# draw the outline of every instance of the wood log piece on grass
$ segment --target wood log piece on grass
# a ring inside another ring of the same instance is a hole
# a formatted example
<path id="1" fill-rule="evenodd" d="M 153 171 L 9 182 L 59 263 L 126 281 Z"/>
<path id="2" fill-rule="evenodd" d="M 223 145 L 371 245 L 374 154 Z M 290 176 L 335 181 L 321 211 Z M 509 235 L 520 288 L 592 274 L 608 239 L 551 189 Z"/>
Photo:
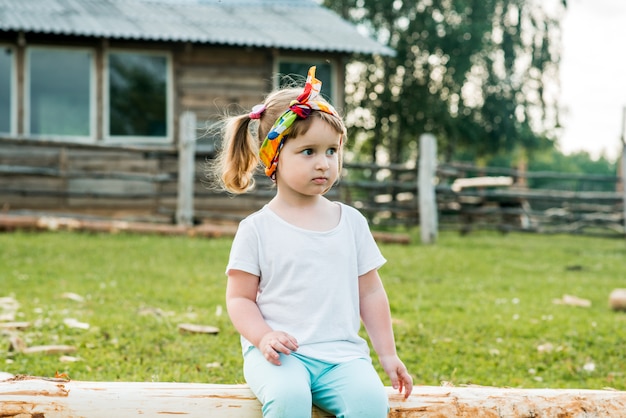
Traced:
<path id="1" fill-rule="evenodd" d="M 612 291 L 609 297 L 609 305 L 612 310 L 619 311 L 626 311 L 626 288 L 617 288 Z"/>

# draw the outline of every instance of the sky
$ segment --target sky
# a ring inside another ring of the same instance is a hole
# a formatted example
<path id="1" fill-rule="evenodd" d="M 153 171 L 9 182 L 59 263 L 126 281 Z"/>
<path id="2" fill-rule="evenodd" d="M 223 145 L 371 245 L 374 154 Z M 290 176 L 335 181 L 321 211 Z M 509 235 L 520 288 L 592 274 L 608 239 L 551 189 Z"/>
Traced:
<path id="1" fill-rule="evenodd" d="M 560 102 L 563 130 L 558 147 L 566 154 L 582 150 L 589 152 L 595 158 L 604 155 L 614 162 L 620 154 L 623 119 L 623 110 L 626 105 L 626 49 L 624 45 L 626 38 L 626 0 L 568 0 L 568 8 L 562 23 L 562 37 L 563 47 L 560 67 L 561 89 Z"/>

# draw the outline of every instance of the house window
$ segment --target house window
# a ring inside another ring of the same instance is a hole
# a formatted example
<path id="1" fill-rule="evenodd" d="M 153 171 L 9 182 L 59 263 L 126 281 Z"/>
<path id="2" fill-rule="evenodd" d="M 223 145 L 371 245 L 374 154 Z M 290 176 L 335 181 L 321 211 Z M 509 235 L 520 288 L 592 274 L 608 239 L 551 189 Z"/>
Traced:
<path id="1" fill-rule="evenodd" d="M 13 80 L 13 49 L 5 47 L 0 50 L 0 133 L 8 133 L 10 134 L 14 132 L 13 128 L 12 117 L 14 113 L 14 109 L 13 105 L 14 95 L 12 90 Z"/>
<path id="2" fill-rule="evenodd" d="M 169 107 L 170 96 L 168 87 L 171 83 L 169 73 L 169 57 L 164 54 L 137 53 L 133 52 L 111 52 L 108 56 L 108 133 L 110 138 L 137 139 L 153 140 L 159 138 L 165 138 L 169 136 Z"/>
<path id="3" fill-rule="evenodd" d="M 27 110 L 28 130 L 30 134 L 40 136 L 69 137 L 92 137 L 93 101 L 93 53 L 89 50 L 76 50 L 38 47 L 28 49 L 28 55 Z"/>
<path id="4" fill-rule="evenodd" d="M 295 61 L 286 60 L 278 62 L 278 77 L 277 86 L 282 87 L 295 83 L 299 86 L 303 85 L 310 67 L 316 65 L 316 78 L 322 82 L 322 88 L 321 95 L 332 104 L 334 100 L 334 85 L 332 81 L 332 67 L 328 62 L 302 61 Z"/>

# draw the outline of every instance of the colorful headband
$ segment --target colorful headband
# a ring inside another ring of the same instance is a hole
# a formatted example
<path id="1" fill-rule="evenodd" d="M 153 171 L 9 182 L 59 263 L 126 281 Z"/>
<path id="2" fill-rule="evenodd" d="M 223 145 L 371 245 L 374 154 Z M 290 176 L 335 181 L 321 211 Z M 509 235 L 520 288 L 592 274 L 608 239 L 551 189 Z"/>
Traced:
<path id="1" fill-rule="evenodd" d="M 276 121 L 267 135 L 260 147 L 260 158 L 265 167 L 265 175 L 274 179 L 280 151 L 294 121 L 299 118 L 306 119 L 314 109 L 334 116 L 339 117 L 337 112 L 328 102 L 321 100 L 316 100 L 321 90 L 321 81 L 315 78 L 315 73 L 316 67 L 312 66 L 309 70 L 303 92 L 299 95 L 297 99 L 291 102 L 289 109 L 284 112 Z"/>

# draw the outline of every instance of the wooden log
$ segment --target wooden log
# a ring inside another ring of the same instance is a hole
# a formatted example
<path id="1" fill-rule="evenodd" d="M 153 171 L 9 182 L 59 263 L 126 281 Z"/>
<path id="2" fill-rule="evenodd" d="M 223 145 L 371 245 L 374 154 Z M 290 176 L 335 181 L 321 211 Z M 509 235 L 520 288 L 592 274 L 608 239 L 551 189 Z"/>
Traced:
<path id="1" fill-rule="evenodd" d="M 211 334 L 215 334 L 219 333 L 219 328 L 212 326 L 206 325 L 192 324 L 186 323 L 182 323 L 178 325 L 179 332 L 184 333 L 190 333 Z"/>
<path id="2" fill-rule="evenodd" d="M 11 231 L 20 229 L 33 230 L 66 230 L 109 233 L 116 233 L 120 232 L 146 234 L 173 235 L 184 235 L 209 237 L 232 236 L 236 231 L 236 227 L 225 225 L 202 225 L 191 227 L 186 227 L 177 225 L 142 222 L 129 222 L 109 219 L 105 220 L 77 219 L 68 217 L 7 215 L 0 214 L 0 231 L 4 230 Z"/>
<path id="3" fill-rule="evenodd" d="M 609 296 L 609 304 L 610 308 L 616 311 L 626 311 L 626 289 L 622 288 L 615 288 Z"/>
<path id="4" fill-rule="evenodd" d="M 411 239 L 410 235 L 401 233 L 395 233 L 379 231 L 372 231 L 372 235 L 377 242 L 384 243 L 391 243 L 407 245 L 411 244 Z"/>
<path id="5" fill-rule="evenodd" d="M 96 418 L 175 415 L 184 415 L 190 417 L 261 417 L 261 406 L 247 386 L 187 383 L 135 382 L 92 382 L 17 376 L 0 382 L 0 417 L 31 417 L 62 418 L 81 417 Z M 623 416 L 626 406 L 626 392 L 606 390 L 559 389 L 518 389 L 470 386 L 466 387 L 450 387 L 416 386 L 411 396 L 406 400 L 392 388 L 387 388 L 390 404 L 389 418 L 479 417 L 598 418 Z M 321 418 L 331 416 L 313 407 L 313 418 Z"/>
<path id="6" fill-rule="evenodd" d="M 23 322 L 0 322 L 0 330 L 4 329 L 5 330 L 22 330 L 27 328 L 31 326 L 31 322 L 25 322 L 21 321 Z"/>
<path id="7" fill-rule="evenodd" d="M 21 353 L 26 354 L 67 354 L 74 353 L 77 351 L 76 347 L 67 345 L 43 345 L 41 346 L 37 346 L 25 347 L 20 350 Z"/>

